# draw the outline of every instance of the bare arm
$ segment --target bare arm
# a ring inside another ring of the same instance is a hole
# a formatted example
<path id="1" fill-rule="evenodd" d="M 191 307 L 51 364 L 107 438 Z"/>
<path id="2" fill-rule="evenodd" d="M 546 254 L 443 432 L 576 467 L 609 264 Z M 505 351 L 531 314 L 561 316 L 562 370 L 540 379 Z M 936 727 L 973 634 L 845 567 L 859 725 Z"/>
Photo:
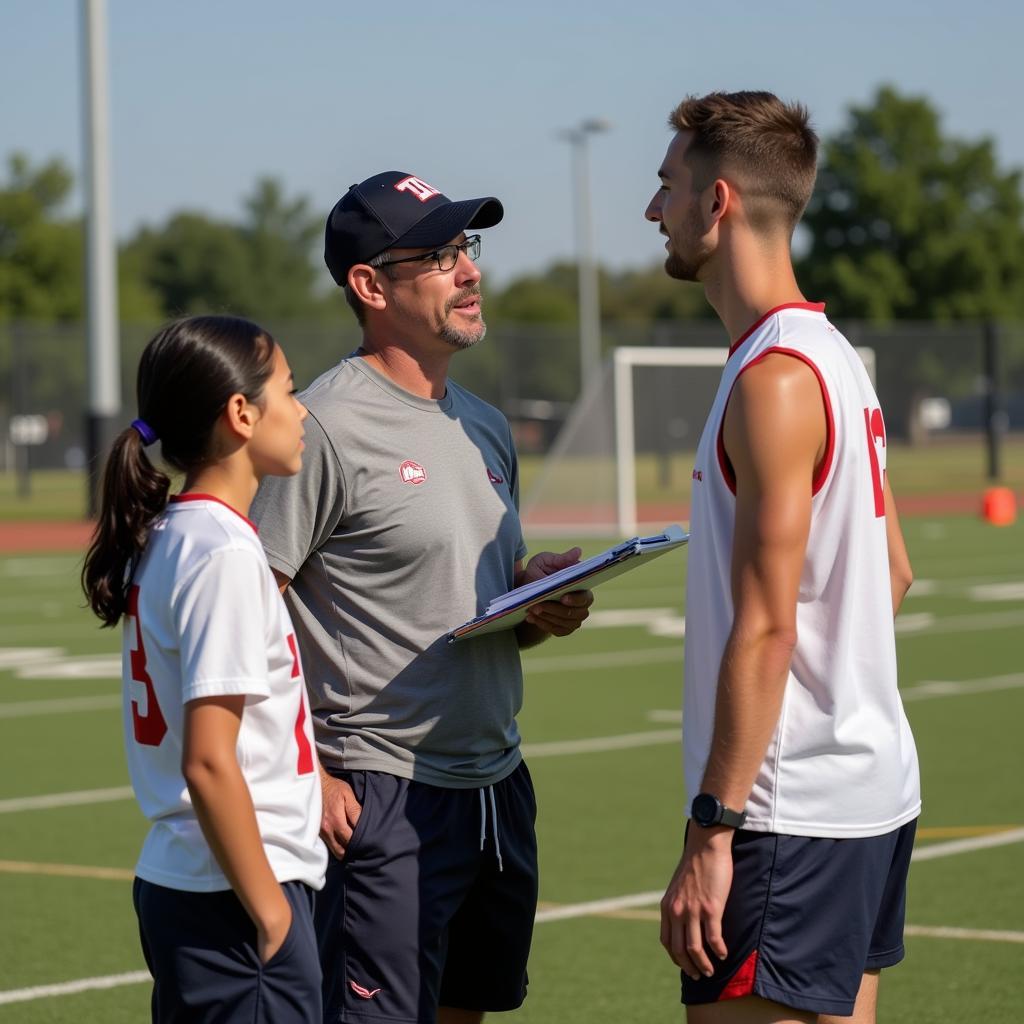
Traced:
<path id="1" fill-rule="evenodd" d="M 259 955 L 264 964 L 278 951 L 286 936 L 292 920 L 291 908 L 268 862 L 262 842 L 250 793 L 237 760 L 236 747 L 245 700 L 243 695 L 194 700 L 186 703 L 182 770 L 202 831 L 218 863 L 257 929 Z"/>
<path id="2" fill-rule="evenodd" d="M 904 598 L 913 582 L 913 572 L 900 525 L 893 495 L 887 477 L 884 484 L 884 495 L 886 527 L 893 610 L 894 616 L 898 613 Z"/>
<path id="3" fill-rule="evenodd" d="M 732 591 L 735 615 L 719 671 L 714 731 L 702 789 L 719 797 L 726 806 L 738 810 L 744 807 L 777 723 L 796 636 L 796 607 L 810 526 L 813 476 L 825 450 L 826 426 L 820 387 L 812 371 L 802 361 L 774 354 L 741 375 L 731 397 L 724 424 L 724 443 L 737 477 L 736 514 L 732 556 Z M 726 951 L 721 932 L 721 918 L 732 880 L 731 845 L 734 831 L 726 827 L 703 828 L 691 825 L 682 859 L 662 903 L 662 941 L 675 962 L 693 977 L 714 973 L 708 951 L 723 957 Z"/>

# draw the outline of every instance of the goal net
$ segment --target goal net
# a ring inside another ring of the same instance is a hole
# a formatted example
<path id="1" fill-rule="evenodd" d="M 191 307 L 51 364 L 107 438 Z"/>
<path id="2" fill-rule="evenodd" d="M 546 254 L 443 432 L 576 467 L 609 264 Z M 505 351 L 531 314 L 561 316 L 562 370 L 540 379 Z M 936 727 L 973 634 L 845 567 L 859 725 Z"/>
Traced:
<path id="1" fill-rule="evenodd" d="M 534 536 L 580 535 L 629 536 L 642 530 L 688 520 L 691 480 L 696 446 L 713 401 L 727 356 L 727 348 L 617 347 L 576 402 L 551 449 L 533 478 L 524 480 L 522 514 L 524 528 Z M 872 349 L 857 349 L 874 381 L 874 354 Z"/>

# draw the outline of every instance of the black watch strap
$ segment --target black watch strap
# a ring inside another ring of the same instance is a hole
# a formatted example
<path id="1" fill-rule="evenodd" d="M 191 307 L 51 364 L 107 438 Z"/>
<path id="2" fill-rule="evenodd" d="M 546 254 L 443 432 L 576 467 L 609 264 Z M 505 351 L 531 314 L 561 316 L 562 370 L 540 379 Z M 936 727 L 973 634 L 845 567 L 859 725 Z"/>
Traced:
<path id="1" fill-rule="evenodd" d="M 723 805 L 721 808 L 721 817 L 720 824 L 736 829 L 742 828 L 746 820 L 746 816 L 745 812 L 731 810 Z"/>
<path id="2" fill-rule="evenodd" d="M 742 828 L 745 823 L 746 817 L 745 812 L 733 810 L 727 807 L 715 796 L 709 793 L 700 793 L 694 799 L 691 806 L 691 819 L 701 827 L 711 827 L 717 825 L 723 825 L 736 829 Z"/>

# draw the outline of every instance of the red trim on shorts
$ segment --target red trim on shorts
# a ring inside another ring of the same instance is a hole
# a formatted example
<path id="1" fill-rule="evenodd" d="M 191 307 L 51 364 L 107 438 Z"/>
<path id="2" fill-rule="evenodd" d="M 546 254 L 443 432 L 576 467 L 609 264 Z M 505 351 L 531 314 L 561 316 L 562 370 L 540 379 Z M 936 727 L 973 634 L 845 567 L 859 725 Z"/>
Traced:
<path id="1" fill-rule="evenodd" d="M 256 525 L 244 515 L 226 502 L 221 499 L 209 494 L 197 492 L 188 492 L 190 493 L 181 494 L 170 497 L 169 504 L 175 504 L 196 501 L 208 501 L 221 505 L 229 510 L 244 521 L 256 533 L 258 533 Z"/>
<path id="2" fill-rule="evenodd" d="M 758 952 L 756 948 L 739 968 L 717 997 L 716 1001 L 722 1001 L 746 997 L 754 994 L 754 984 L 758 958 Z"/>
<path id="3" fill-rule="evenodd" d="M 824 457 L 812 481 L 812 496 L 817 495 L 827 478 L 834 459 L 835 439 L 835 424 L 829 394 L 822 375 L 816 364 L 805 353 L 792 349 L 777 346 L 768 349 L 742 367 L 730 389 L 717 434 L 716 447 L 719 466 L 726 484 L 734 496 L 736 492 L 736 477 L 725 451 L 723 435 L 725 418 L 732 392 L 742 374 L 772 354 L 781 354 L 796 358 L 806 364 L 814 373 L 818 381 L 823 400 L 826 418 L 826 443 Z"/>
<path id="4" fill-rule="evenodd" d="M 794 302 L 782 304 L 771 309 L 762 316 L 737 339 L 729 348 L 729 357 L 749 338 L 751 334 L 766 322 L 769 318 L 786 309 L 802 309 L 822 313 L 825 309 L 825 303 Z"/>

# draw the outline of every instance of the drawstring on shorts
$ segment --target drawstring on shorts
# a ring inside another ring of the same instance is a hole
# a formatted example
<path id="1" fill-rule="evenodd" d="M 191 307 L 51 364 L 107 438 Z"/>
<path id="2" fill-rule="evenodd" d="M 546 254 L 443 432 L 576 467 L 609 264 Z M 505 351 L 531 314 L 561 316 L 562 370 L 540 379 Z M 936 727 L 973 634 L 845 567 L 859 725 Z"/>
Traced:
<path id="1" fill-rule="evenodd" d="M 498 830 L 498 818 L 493 784 L 485 787 L 489 797 L 492 823 L 492 832 L 499 872 L 503 871 L 503 867 Z M 484 794 L 485 790 L 482 787 L 479 791 L 481 816 L 480 835 L 480 850 L 483 851 L 486 839 L 487 805 Z"/>

